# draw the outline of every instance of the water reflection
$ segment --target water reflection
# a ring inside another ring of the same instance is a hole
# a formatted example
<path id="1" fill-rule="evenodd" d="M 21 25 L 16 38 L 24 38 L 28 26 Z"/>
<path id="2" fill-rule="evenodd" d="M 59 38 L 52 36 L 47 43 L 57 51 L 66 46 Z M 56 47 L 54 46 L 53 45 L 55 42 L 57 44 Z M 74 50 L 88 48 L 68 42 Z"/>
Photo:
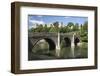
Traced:
<path id="1" fill-rule="evenodd" d="M 44 40 L 40 40 L 35 46 L 35 48 L 34 46 L 31 52 L 29 52 L 29 53 L 28 57 L 29 55 L 28 59 L 31 60 L 41 60 L 56 59 L 72 59 L 83 58 L 87 58 L 88 56 L 88 54 L 87 43 L 83 43 L 83 44 L 78 46 L 78 45 L 73 47 L 69 46 L 66 47 L 65 43 L 63 40 L 61 44 L 61 48 L 60 53 L 58 58 L 56 55 L 56 51 L 58 50 L 49 50 L 49 44 L 43 39 Z"/>

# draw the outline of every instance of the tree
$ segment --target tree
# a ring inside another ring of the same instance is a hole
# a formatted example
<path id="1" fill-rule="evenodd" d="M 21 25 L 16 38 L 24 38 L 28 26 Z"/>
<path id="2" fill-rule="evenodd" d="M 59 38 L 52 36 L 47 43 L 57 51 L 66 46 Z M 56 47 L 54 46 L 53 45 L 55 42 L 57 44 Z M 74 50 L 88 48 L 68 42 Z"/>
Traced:
<path id="1" fill-rule="evenodd" d="M 42 30 L 42 32 L 48 32 L 48 29 L 47 24 L 45 24 Z"/>
<path id="2" fill-rule="evenodd" d="M 32 29 L 28 29 L 29 32 L 35 32 L 35 28 L 30 28 Z"/>
<path id="3" fill-rule="evenodd" d="M 54 26 L 53 28 L 53 24 L 50 28 L 49 32 L 57 32 L 56 28 Z"/>
<path id="4" fill-rule="evenodd" d="M 46 32 L 49 32 L 50 28 L 51 27 L 46 26 L 48 25 L 46 23 L 44 27 Z"/>
<path id="5" fill-rule="evenodd" d="M 75 23 L 69 22 L 67 25 L 68 28 L 70 32 L 73 30 L 74 24 Z"/>
<path id="6" fill-rule="evenodd" d="M 55 21 L 57 22 L 52 23 L 54 24 L 50 26 L 52 27 L 48 28 L 50 33 L 51 32 L 58 32 L 59 30 L 59 22 Z"/>
<path id="7" fill-rule="evenodd" d="M 60 33 L 65 33 L 65 30 L 63 26 L 62 25 L 59 29 Z"/>
<path id="8" fill-rule="evenodd" d="M 71 30 L 75 31 L 79 31 L 79 24 L 77 22 L 73 27 L 73 29 Z"/>
<path id="9" fill-rule="evenodd" d="M 86 21 L 83 25 L 83 29 L 84 31 L 88 31 L 88 21 Z"/>
<path id="10" fill-rule="evenodd" d="M 88 22 L 86 20 L 86 23 L 85 21 L 83 25 L 81 25 L 81 32 L 80 37 L 81 35 L 81 41 L 84 42 L 88 42 Z"/>
<path id="11" fill-rule="evenodd" d="M 74 23 L 70 22 L 69 22 L 67 26 L 70 27 L 74 26 Z"/>
<path id="12" fill-rule="evenodd" d="M 59 27 L 59 22 L 57 21 L 53 23 L 54 27 Z"/>
<path id="13" fill-rule="evenodd" d="M 35 30 L 35 32 L 43 32 L 43 25 L 41 24 L 37 26 Z"/>

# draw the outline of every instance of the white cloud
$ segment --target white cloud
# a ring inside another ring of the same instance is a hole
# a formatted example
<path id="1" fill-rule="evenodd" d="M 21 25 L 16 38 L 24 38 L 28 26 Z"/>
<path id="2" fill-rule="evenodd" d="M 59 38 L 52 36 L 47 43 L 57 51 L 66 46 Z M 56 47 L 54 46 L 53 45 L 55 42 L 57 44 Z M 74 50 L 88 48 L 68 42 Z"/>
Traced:
<path id="1" fill-rule="evenodd" d="M 34 20 L 30 20 L 31 23 L 34 24 L 45 24 L 45 22 L 43 21 Z"/>
<path id="2" fill-rule="evenodd" d="M 38 16 L 36 17 L 43 17 L 40 15 Z"/>
<path id="3" fill-rule="evenodd" d="M 37 26 L 32 25 L 31 27 L 30 25 L 28 29 L 35 28 Z"/>
<path id="4" fill-rule="evenodd" d="M 45 24 L 45 22 L 43 21 L 33 20 L 28 21 L 32 23 L 32 25 L 29 25 L 29 29 L 34 28 L 36 28 L 36 24 Z"/>

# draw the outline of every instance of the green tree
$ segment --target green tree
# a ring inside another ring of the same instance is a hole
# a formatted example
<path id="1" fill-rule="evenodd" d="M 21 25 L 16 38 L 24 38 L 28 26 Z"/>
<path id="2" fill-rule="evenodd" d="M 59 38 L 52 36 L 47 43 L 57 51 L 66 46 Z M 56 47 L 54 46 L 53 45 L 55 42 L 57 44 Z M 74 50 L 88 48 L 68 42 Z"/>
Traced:
<path id="1" fill-rule="evenodd" d="M 37 26 L 35 30 L 35 32 L 43 32 L 43 25 L 41 24 Z"/>
<path id="2" fill-rule="evenodd" d="M 31 28 L 27 30 L 30 32 L 35 32 L 35 28 Z"/>
<path id="3" fill-rule="evenodd" d="M 68 27 L 70 26 L 65 26 L 64 31 L 65 29 L 65 33 L 70 32 L 72 30 Z"/>
<path id="4" fill-rule="evenodd" d="M 42 32 L 48 32 L 48 28 L 46 23 L 43 27 Z"/>
<path id="5" fill-rule="evenodd" d="M 73 27 L 73 29 L 71 30 L 75 31 L 79 31 L 79 24 L 77 22 Z"/>
<path id="6" fill-rule="evenodd" d="M 83 25 L 83 29 L 84 31 L 88 31 L 88 22 L 86 21 Z"/>
<path id="7" fill-rule="evenodd" d="M 65 30 L 63 26 L 62 25 L 59 29 L 60 33 L 65 33 Z"/>
<path id="8" fill-rule="evenodd" d="M 80 34 L 82 43 L 83 42 L 88 42 L 88 22 L 86 20 L 86 23 L 85 21 L 83 25 L 81 25 L 81 33 Z"/>
<path id="9" fill-rule="evenodd" d="M 67 28 L 69 32 L 73 31 L 74 23 L 70 22 L 67 24 Z"/>
<path id="10" fill-rule="evenodd" d="M 52 23 L 54 24 L 50 26 L 52 27 L 48 28 L 50 33 L 51 32 L 58 32 L 59 30 L 59 22 L 55 21 L 57 22 Z"/>
<path id="11" fill-rule="evenodd" d="M 54 27 L 59 27 L 59 22 L 57 21 L 53 23 Z"/>
<path id="12" fill-rule="evenodd" d="M 54 26 L 53 28 L 53 24 L 50 28 L 49 32 L 57 32 L 56 28 Z"/>
<path id="13" fill-rule="evenodd" d="M 70 22 L 69 22 L 67 26 L 70 27 L 74 26 L 74 23 Z"/>

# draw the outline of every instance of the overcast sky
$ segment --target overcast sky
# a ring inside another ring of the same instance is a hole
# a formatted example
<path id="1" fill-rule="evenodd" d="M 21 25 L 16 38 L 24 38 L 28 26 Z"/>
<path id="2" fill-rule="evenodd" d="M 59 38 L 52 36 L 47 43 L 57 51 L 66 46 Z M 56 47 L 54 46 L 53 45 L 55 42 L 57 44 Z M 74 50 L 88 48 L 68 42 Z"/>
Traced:
<path id="1" fill-rule="evenodd" d="M 47 24 L 51 23 L 56 22 L 56 21 L 61 22 L 65 25 L 66 25 L 70 22 L 73 22 L 75 25 L 75 23 L 79 23 L 79 25 L 85 23 L 83 22 L 88 21 L 88 18 L 87 17 L 83 17 L 71 16 L 53 16 L 47 15 L 49 16 L 45 15 L 28 15 L 28 24 L 29 28 L 34 27 L 36 23 L 39 24 Z"/>

